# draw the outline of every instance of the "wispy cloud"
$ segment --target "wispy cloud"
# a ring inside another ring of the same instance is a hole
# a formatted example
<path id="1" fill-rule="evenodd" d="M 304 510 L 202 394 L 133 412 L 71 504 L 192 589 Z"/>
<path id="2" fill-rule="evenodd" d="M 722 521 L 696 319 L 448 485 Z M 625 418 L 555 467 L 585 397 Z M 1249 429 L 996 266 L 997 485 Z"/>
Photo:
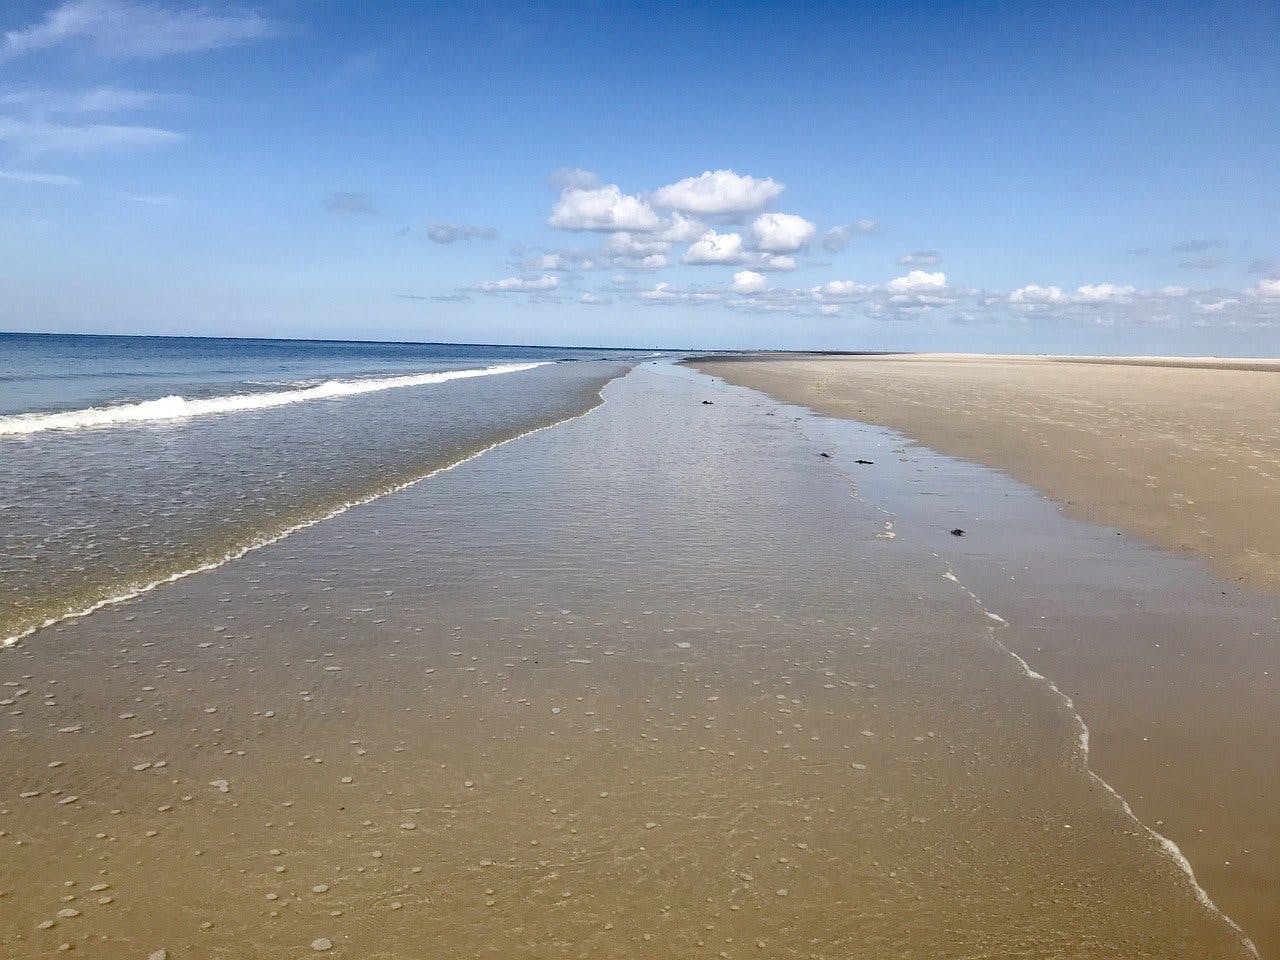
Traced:
<path id="1" fill-rule="evenodd" d="M 366 193 L 340 191 L 332 194 L 326 202 L 326 208 L 334 212 L 354 214 L 372 214 L 377 212 L 372 196 Z"/>
<path id="2" fill-rule="evenodd" d="M 65 45 L 80 44 L 106 59 L 152 58 L 213 50 L 245 43 L 265 37 L 275 32 L 276 26 L 256 11 L 231 9 L 214 12 L 207 7 L 174 8 L 155 2 L 133 2 L 129 0 L 68 0 L 48 12 L 42 20 L 28 27 L 6 32 L 0 45 L 0 62 Z"/>
<path id="3" fill-rule="evenodd" d="M 533 278 L 511 277 L 495 281 L 488 281 L 479 285 L 477 289 L 485 293 L 545 293 L 556 290 L 560 284 L 558 277 L 545 276 Z"/>
<path id="4" fill-rule="evenodd" d="M 118 150 L 148 149 L 172 145 L 186 139 L 184 134 L 156 127 L 116 124 L 65 124 L 42 119 L 0 117 L 0 143 L 21 154 L 34 155 L 57 153 L 70 154 L 82 154 Z"/>
<path id="5" fill-rule="evenodd" d="M 1225 241 L 1218 239 L 1197 239 L 1172 244 L 1169 249 L 1171 253 L 1183 255 L 1202 253 L 1225 246 Z"/>
<path id="6" fill-rule="evenodd" d="M 57 174 L 15 170 L 0 170 L 0 179 L 21 184 L 69 187 L 81 186 L 81 181 L 73 177 Z"/>
<path id="7" fill-rule="evenodd" d="M 452 244 L 458 241 L 485 240 L 493 240 L 499 238 L 499 232 L 493 228 L 474 225 L 451 223 L 433 223 L 428 228 L 426 232 L 427 237 L 432 241 L 439 244 Z"/>
<path id="8" fill-rule="evenodd" d="M 901 256 L 898 261 L 900 265 L 913 266 L 931 266 L 936 265 L 941 262 L 941 254 L 935 250 L 919 250 Z"/>

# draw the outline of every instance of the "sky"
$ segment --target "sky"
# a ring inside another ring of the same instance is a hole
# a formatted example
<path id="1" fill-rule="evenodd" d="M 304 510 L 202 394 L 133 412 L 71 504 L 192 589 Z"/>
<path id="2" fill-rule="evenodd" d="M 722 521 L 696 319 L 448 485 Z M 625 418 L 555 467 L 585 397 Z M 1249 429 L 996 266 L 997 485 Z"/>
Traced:
<path id="1" fill-rule="evenodd" d="M 0 7 L 0 330 L 646 346 L 1280 356 L 1280 4 L 1273 2 L 853 3 L 356 2 L 305 0 L 197 4 L 167 0 L 6 0 Z"/>

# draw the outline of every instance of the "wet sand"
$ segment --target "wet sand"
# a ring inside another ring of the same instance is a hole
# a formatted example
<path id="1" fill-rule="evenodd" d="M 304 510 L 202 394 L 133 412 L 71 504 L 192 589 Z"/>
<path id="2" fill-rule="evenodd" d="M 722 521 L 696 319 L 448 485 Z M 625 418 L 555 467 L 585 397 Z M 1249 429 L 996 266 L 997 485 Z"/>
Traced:
<path id="1" fill-rule="evenodd" d="M 777 357 L 699 362 L 700 369 L 832 416 L 855 419 L 896 429 L 938 451 L 994 466 L 1050 495 L 1076 515 L 1119 528 L 1165 548 L 1207 559 L 1222 576 L 1280 592 L 1280 417 L 1280 361 L 983 357 L 946 355 L 851 357 Z"/>
<path id="2" fill-rule="evenodd" d="M 1280 649 L 1280 597 L 1250 584 L 1223 582 L 1198 559 L 1155 551 L 1114 529 L 1064 516 L 1059 506 L 997 470 L 938 455 L 907 437 L 850 420 L 821 420 L 822 435 L 864 495 L 892 511 L 899 529 L 932 544 L 970 587 L 1008 621 L 1001 639 L 1071 696 L 1091 728 L 1093 766 L 1132 803 L 1139 817 L 1179 843 L 1208 892 L 1252 935 L 1264 956 L 1280 956 Z M 1267 439 L 1275 424 L 1247 424 L 1220 409 L 1237 385 L 1212 401 L 1189 385 L 1173 391 L 1160 371 L 1140 402 L 1117 399 L 1122 390 L 1138 393 L 1149 368 L 1122 365 L 910 359 L 821 360 L 811 373 L 794 360 L 717 364 L 715 372 L 811 402 L 820 409 L 870 420 L 881 414 L 912 425 L 929 404 L 952 404 L 955 412 L 934 411 L 933 434 L 951 433 L 938 446 L 978 450 L 976 437 L 996 419 L 983 391 L 1008 406 L 1011 436 L 1033 436 L 1033 449 L 1084 450 L 1109 409 L 1132 438 L 1139 422 L 1155 432 L 1134 442 L 1138 452 L 1177 442 L 1176 424 L 1203 401 L 1200 420 L 1187 441 L 1213 434 L 1212 417 L 1221 415 L 1228 426 L 1208 449 L 1253 479 L 1234 500 L 1230 484 L 1195 509 L 1234 511 L 1233 524 L 1255 516 L 1261 529 L 1276 518 L 1267 501 L 1248 501 L 1267 480 L 1277 447 Z M 1049 385 L 1066 392 L 1064 376 L 1083 369 L 1083 384 L 1052 409 L 1043 384 L 1029 390 L 1026 404 L 1012 399 L 1028 375 L 1051 366 Z M 1155 487 L 1116 484 L 1111 508 L 1133 519 Z M 1086 462 L 1102 469 L 1133 470 L 1118 448 L 1093 446 Z M 1261 432 L 1246 444 L 1259 470 L 1240 469 L 1247 452 L 1221 453 L 1230 438 L 1256 427 Z M 828 398 L 866 364 L 869 379 L 833 401 Z M 1162 473 L 1186 472 L 1194 457 L 1183 450 Z M 1266 363 L 1248 363 L 1250 376 L 1274 377 Z M 1248 413 L 1272 401 L 1265 392 L 1242 405 Z M 955 385 L 929 386 L 953 367 L 958 371 Z M 1081 471 L 1064 468 L 1058 486 L 1075 483 Z M 1216 376 L 1208 365 L 1191 367 L 1195 380 Z M 916 396 L 897 411 L 888 402 L 914 390 Z M 1136 380 L 1123 389 L 1107 370 Z M 1222 377 L 1241 376 L 1234 364 L 1223 363 Z M 883 380 L 897 370 L 903 381 L 883 388 Z M 1092 410 L 1077 428 L 1072 410 Z M 1170 503 L 1163 523 L 1181 511 Z M 1235 559 L 1248 568 L 1251 557 L 1239 552 Z M 1106 391 L 1091 377 L 1101 369 Z"/>
<path id="3" fill-rule="evenodd" d="M 87 957 L 418 956 L 500 957 L 1249 957 L 1241 935 L 1202 901 L 1180 865 L 1087 770 L 1077 714 L 1005 650 L 999 623 L 925 538 L 899 533 L 838 464 L 817 455 L 830 441 L 768 399 L 675 369 L 644 367 L 608 385 L 597 409 L 191 579 L 39 634 L 2 655 L 5 765 L 0 770 L 0 842 L 6 847 L 0 937 L 6 957 L 45 957 L 65 947 Z"/>

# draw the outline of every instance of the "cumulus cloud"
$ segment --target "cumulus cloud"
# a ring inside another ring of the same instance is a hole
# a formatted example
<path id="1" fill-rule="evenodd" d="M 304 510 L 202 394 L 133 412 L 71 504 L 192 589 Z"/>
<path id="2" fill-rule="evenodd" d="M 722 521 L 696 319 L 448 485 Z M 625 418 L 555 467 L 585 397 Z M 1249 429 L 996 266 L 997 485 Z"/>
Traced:
<path id="1" fill-rule="evenodd" d="M 653 301 L 668 301 L 681 299 L 681 295 L 670 289 L 670 284 L 667 282 L 658 282 L 654 287 L 638 292 L 637 296 L 642 299 Z"/>
<path id="2" fill-rule="evenodd" d="M 1132 286 L 1125 286 L 1108 283 L 1088 284 L 1079 286 L 1076 291 L 1076 300 L 1081 303 L 1096 304 L 1124 302 L 1132 299 L 1136 292 L 1136 288 Z"/>
<path id="3" fill-rule="evenodd" d="M 746 253 L 741 235 L 737 233 L 718 233 L 710 229 L 688 247 L 682 258 L 686 264 L 697 265 L 726 265 L 743 263 L 746 258 Z"/>
<path id="4" fill-rule="evenodd" d="M 82 185 L 80 181 L 72 177 L 58 174 L 19 170 L 0 170 L 0 179 L 23 184 L 34 185 L 73 187 Z"/>
<path id="5" fill-rule="evenodd" d="M 1266 298 L 1280 298 L 1280 278 L 1264 278 L 1259 281 L 1255 289 L 1256 295 Z"/>
<path id="6" fill-rule="evenodd" d="M 495 281 L 488 281 L 480 285 L 477 289 L 487 293 L 532 293 L 547 292 L 557 289 L 560 283 L 559 279 L 552 276 L 545 275 L 535 278 L 511 277 Z"/>
<path id="7" fill-rule="evenodd" d="M 862 295 L 870 291 L 870 287 L 851 280 L 833 280 L 813 288 L 811 292 L 816 296 L 823 299 L 848 298 Z"/>
<path id="8" fill-rule="evenodd" d="M 568 187 L 562 191 L 560 199 L 553 208 L 548 224 L 559 229 L 578 231 L 615 231 L 652 232 L 661 226 L 660 218 L 646 202 L 635 196 L 624 194 L 616 184 L 596 188 Z"/>
<path id="9" fill-rule="evenodd" d="M 941 254 L 935 250 L 919 250 L 901 256 L 898 261 L 900 265 L 913 266 L 934 266 L 941 262 Z"/>
<path id="10" fill-rule="evenodd" d="M 946 284 L 946 277 L 944 272 L 928 272 L 921 270 L 912 270 L 905 276 L 895 278 L 889 281 L 887 287 L 892 293 L 909 294 L 941 290 Z"/>
<path id="11" fill-rule="evenodd" d="M 816 225 L 800 216 L 782 213 L 766 213 L 759 216 L 753 223 L 751 228 L 759 250 L 773 253 L 791 253 L 799 250 L 816 234 Z"/>
<path id="12" fill-rule="evenodd" d="M 719 217 L 758 210 L 785 190 L 784 185 L 770 178 L 759 179 L 748 175 L 740 175 L 732 170 L 707 171 L 696 177 L 689 177 L 660 188 L 650 197 L 655 205 L 698 215 Z"/>
<path id="13" fill-rule="evenodd" d="M 206 6 L 171 8 L 155 2 L 133 2 L 129 0 L 68 0 L 49 11 L 41 21 L 26 28 L 7 31 L 0 46 L 0 62 L 66 44 L 81 44 L 101 56 L 112 59 L 149 58 L 214 50 L 260 39 L 274 33 L 274 25 L 255 11 L 230 9 L 215 11 Z"/>
<path id="14" fill-rule="evenodd" d="M 368 193 L 346 192 L 334 192 L 327 201 L 326 206 L 330 211 L 357 214 L 371 214 L 376 212 L 372 197 Z"/>
<path id="15" fill-rule="evenodd" d="M 685 216 L 677 211 L 667 219 L 659 236 L 663 240 L 672 243 L 688 243 L 702 236 L 707 230 L 707 226 L 699 220 Z"/>
<path id="16" fill-rule="evenodd" d="M 458 241 L 485 240 L 497 239 L 499 235 L 497 230 L 489 227 L 454 223 L 433 223 L 427 228 L 426 235 L 432 241 L 439 244 L 452 244 Z"/>
<path id="17" fill-rule="evenodd" d="M 665 239 L 644 234 L 637 235 L 627 231 L 622 231 L 608 235 L 602 247 L 603 251 L 611 257 L 636 259 L 655 254 L 664 254 L 670 250 L 671 243 Z"/>
<path id="18" fill-rule="evenodd" d="M 1042 286 L 1034 284 L 1030 284 L 1014 290 L 1008 296 L 1009 302 L 1018 305 L 1033 305 L 1058 304 L 1066 302 L 1067 298 L 1062 289 L 1057 286 Z"/>
<path id="19" fill-rule="evenodd" d="M 757 293 L 766 289 L 768 285 L 767 278 L 760 273 L 749 270 L 734 273 L 732 279 L 732 287 L 735 292 L 745 294 Z"/>

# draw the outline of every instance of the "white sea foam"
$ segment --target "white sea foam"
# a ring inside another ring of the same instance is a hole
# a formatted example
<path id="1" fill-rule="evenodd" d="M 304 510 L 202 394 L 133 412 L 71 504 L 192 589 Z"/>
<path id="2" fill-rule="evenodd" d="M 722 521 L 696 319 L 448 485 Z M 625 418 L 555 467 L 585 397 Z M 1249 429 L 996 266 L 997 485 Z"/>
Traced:
<path id="1" fill-rule="evenodd" d="M 1042 684 L 1058 698 L 1072 717 L 1077 729 L 1077 756 L 1084 773 L 1117 802 L 1124 814 L 1139 827 L 1184 874 L 1198 902 L 1206 909 L 1219 917 L 1234 930 L 1253 957 L 1260 957 L 1257 947 L 1239 924 L 1217 905 L 1197 879 L 1191 863 L 1175 842 L 1157 831 L 1139 818 L 1129 803 L 1114 787 L 1092 768 L 1090 761 L 1090 730 L 1084 719 L 1075 707 L 1074 700 L 1053 681 L 1033 669 L 1026 660 L 998 638 L 995 627 L 989 627 L 992 641 L 1014 660 L 1028 678 Z M 987 609 L 977 594 L 959 580 L 948 565 L 944 577 L 959 586 L 987 617 L 1003 626 L 1008 626 L 1007 621 Z"/>
<path id="2" fill-rule="evenodd" d="M 69 430 L 179 420 L 202 416 L 264 409 L 321 399 L 346 397 L 392 389 L 437 384 L 455 380 L 523 371 L 546 365 L 552 361 L 503 364 L 480 368 L 441 371 L 392 377 L 354 380 L 333 380 L 294 389 L 191 399 L 176 395 L 145 401 L 51 413 L 32 413 L 0 417 L 0 435 L 27 435 L 52 430 Z"/>

